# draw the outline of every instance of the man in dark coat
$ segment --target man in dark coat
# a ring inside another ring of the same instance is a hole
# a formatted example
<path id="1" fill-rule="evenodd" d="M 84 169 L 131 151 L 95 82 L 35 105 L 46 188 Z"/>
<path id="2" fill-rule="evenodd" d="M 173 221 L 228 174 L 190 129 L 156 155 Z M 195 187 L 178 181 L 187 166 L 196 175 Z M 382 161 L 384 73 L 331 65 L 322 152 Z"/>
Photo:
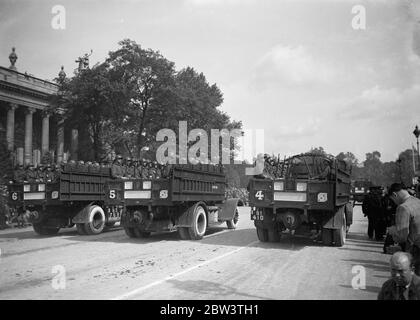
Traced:
<path id="1" fill-rule="evenodd" d="M 375 234 L 375 239 L 379 241 L 383 240 L 383 237 L 385 233 L 385 220 L 383 215 L 383 211 L 382 204 L 383 204 L 382 197 L 383 187 L 370 187 L 369 192 L 365 197 L 362 205 L 362 209 L 364 214 L 368 219 L 368 235 L 371 240 Z"/>

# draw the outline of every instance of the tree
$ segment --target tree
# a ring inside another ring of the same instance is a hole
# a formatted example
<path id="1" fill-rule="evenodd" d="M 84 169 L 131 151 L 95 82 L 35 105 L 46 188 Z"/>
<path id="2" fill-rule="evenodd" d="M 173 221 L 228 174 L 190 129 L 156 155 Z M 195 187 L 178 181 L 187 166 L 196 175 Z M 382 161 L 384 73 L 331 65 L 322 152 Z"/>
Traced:
<path id="1" fill-rule="evenodd" d="M 366 179 L 377 185 L 381 185 L 383 182 L 382 178 L 383 176 L 383 172 L 382 163 L 380 159 L 381 155 L 379 151 L 374 151 L 371 153 L 366 153 L 366 159 L 363 164 L 364 164 L 364 168 L 365 174 Z"/>
<path id="2" fill-rule="evenodd" d="M 319 146 L 321 147 L 316 148 L 318 147 L 312 147 L 309 152 L 312 153 L 324 156 L 328 155 L 327 154 L 323 147 Z"/>
<path id="3" fill-rule="evenodd" d="M 57 104 L 65 108 L 65 115 L 70 123 L 78 126 L 82 133 L 88 131 L 88 139 L 83 139 L 82 144 L 91 141 L 95 160 L 99 160 L 112 151 L 123 152 L 131 156 L 152 158 L 160 143 L 156 141 L 156 135 L 159 130 L 166 128 L 178 132 L 179 121 L 187 121 L 189 129 L 198 128 L 203 129 L 210 135 L 210 129 L 230 129 L 243 127 L 241 122 L 231 121 L 229 116 L 218 109 L 223 101 L 223 95 L 217 85 L 208 83 L 203 73 L 199 73 L 189 66 L 177 73 L 174 68 L 174 63 L 163 57 L 159 52 L 143 48 L 133 41 L 127 39 L 120 42 L 120 48 L 110 53 L 105 62 L 96 65 L 91 69 L 82 70 L 71 79 L 66 80 L 61 86 Z M 147 147 L 150 151 L 143 155 L 142 150 Z M 85 158 L 89 150 L 83 152 Z"/>
<path id="4" fill-rule="evenodd" d="M 145 130 L 149 109 L 154 108 L 157 103 L 158 97 L 165 94 L 165 91 L 170 89 L 173 84 L 175 72 L 174 63 L 169 61 L 158 52 L 150 49 L 144 50 L 136 42 L 126 39 L 119 43 L 121 48 L 113 52 L 110 52 L 107 60 L 108 68 L 112 82 L 120 82 L 124 84 L 126 102 L 128 100 L 128 108 L 125 120 L 129 124 L 136 138 L 136 150 L 139 157 L 141 156 L 141 151 L 144 146 L 145 136 L 149 135 Z"/>
<path id="5" fill-rule="evenodd" d="M 78 128 L 81 133 L 82 138 L 86 132 L 89 141 L 82 139 L 82 146 L 86 146 L 82 151 L 83 155 L 88 158 L 91 150 L 93 151 L 93 159 L 100 160 L 104 158 L 104 150 L 103 135 L 104 131 L 110 129 L 108 126 L 111 117 L 115 117 L 115 113 L 113 113 L 108 100 L 109 92 L 113 90 L 107 74 L 106 64 L 99 64 L 90 69 L 83 70 L 76 74 L 73 78 L 69 79 L 61 84 L 59 93 L 57 99 L 57 105 L 64 110 L 64 115 L 68 125 Z"/>

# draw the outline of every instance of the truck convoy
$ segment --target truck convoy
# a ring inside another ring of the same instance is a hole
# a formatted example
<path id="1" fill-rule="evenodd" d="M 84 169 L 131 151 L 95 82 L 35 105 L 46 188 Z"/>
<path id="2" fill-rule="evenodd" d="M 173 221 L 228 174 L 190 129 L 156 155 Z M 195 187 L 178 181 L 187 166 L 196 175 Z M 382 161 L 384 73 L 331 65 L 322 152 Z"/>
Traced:
<path id="1" fill-rule="evenodd" d="M 241 199 L 225 199 L 226 176 L 222 165 L 170 165 L 166 168 L 167 174 L 155 179 L 148 177 L 126 178 L 115 178 L 110 167 L 103 167 L 92 170 L 85 166 L 79 167 L 66 164 L 53 182 L 26 182 L 12 183 L 8 185 L 9 205 L 11 209 L 21 213 L 28 213 L 35 232 L 41 235 L 56 235 L 61 228 L 76 226 L 79 234 L 97 234 L 121 220 L 121 224 L 129 237 L 147 237 L 152 232 L 178 230 L 181 239 L 201 239 L 209 227 L 226 223 L 229 229 L 237 228 L 238 216 L 237 206 L 243 206 Z"/>
<path id="2" fill-rule="evenodd" d="M 277 161 L 277 168 L 273 169 L 272 162 L 266 162 L 263 174 L 251 178 L 248 186 L 251 210 L 251 218 L 254 222 L 259 240 L 263 242 L 269 241 L 273 242 L 280 241 L 282 235 L 304 236 L 310 237 L 314 240 L 321 240 L 325 245 L 344 246 L 346 239 L 346 234 L 352 222 L 352 206 L 350 202 L 350 169 L 346 163 L 331 156 L 326 156 L 318 154 L 306 153 L 293 156 L 282 161 Z"/>

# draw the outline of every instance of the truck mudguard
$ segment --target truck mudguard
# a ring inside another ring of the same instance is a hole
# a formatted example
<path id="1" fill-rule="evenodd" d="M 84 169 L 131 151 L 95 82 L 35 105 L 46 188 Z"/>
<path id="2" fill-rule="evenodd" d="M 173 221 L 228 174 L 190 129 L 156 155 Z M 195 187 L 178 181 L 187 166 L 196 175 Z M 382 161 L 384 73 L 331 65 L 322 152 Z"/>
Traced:
<path id="1" fill-rule="evenodd" d="M 237 208 L 238 206 L 242 206 L 244 205 L 241 199 L 239 198 L 230 198 L 232 199 L 227 199 L 219 208 L 218 219 L 227 221 L 233 219 Z"/>
<path id="2" fill-rule="evenodd" d="M 86 223 L 90 222 L 89 219 L 89 214 L 92 206 L 96 205 L 94 204 L 96 203 L 92 202 L 90 204 L 86 206 L 76 214 L 76 216 L 72 218 L 72 222 L 75 223 Z"/>
<path id="3" fill-rule="evenodd" d="M 345 206 L 342 206 L 337 209 L 337 210 L 330 218 L 330 219 L 325 222 L 327 223 L 324 223 L 323 228 L 328 229 L 339 229 L 342 227 L 343 219 L 343 214 L 345 214 Z"/>
<path id="4" fill-rule="evenodd" d="M 202 205 L 206 212 L 207 217 L 208 219 L 208 212 L 207 205 L 203 202 L 200 201 L 189 207 L 179 218 L 177 224 L 178 227 L 190 227 L 192 223 L 193 214 L 196 209 L 197 206 Z"/>

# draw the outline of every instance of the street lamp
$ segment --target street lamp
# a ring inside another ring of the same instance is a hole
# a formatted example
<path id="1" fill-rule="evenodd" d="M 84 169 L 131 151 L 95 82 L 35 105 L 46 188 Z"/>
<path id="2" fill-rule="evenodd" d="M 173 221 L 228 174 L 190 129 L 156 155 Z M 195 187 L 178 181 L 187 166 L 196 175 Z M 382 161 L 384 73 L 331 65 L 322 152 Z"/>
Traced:
<path id="1" fill-rule="evenodd" d="M 417 145 L 418 161 L 418 168 L 420 165 L 420 156 L 419 145 L 419 141 L 420 131 L 417 125 L 416 124 L 415 131 L 414 129 L 413 133 L 415 136 L 417 140 Z"/>

